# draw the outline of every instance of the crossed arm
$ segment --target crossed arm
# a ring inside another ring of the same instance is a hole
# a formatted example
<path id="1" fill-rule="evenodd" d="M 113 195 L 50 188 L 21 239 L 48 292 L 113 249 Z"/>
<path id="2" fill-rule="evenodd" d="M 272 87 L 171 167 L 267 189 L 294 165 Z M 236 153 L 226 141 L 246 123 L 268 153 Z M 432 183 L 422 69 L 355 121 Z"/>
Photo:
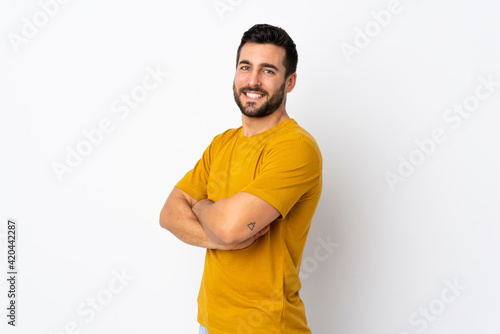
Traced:
<path id="1" fill-rule="evenodd" d="M 160 225 L 168 230 L 182 241 L 191 245 L 212 249 L 236 250 L 250 246 L 253 242 L 269 230 L 269 224 L 280 215 L 279 211 L 267 202 L 249 193 L 240 192 L 230 197 L 216 202 L 206 199 L 197 201 L 179 188 L 175 187 L 167 199 L 160 215 Z"/>

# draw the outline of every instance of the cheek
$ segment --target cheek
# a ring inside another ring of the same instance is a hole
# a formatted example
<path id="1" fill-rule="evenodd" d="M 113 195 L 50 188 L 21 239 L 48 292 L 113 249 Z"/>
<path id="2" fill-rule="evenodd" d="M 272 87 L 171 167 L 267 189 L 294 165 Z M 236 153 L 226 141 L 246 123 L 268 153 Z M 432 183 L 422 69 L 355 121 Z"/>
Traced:
<path id="1" fill-rule="evenodd" d="M 242 76 L 237 79 L 237 86 L 242 87 L 244 87 L 248 86 L 248 81 L 246 77 L 244 76 Z"/>

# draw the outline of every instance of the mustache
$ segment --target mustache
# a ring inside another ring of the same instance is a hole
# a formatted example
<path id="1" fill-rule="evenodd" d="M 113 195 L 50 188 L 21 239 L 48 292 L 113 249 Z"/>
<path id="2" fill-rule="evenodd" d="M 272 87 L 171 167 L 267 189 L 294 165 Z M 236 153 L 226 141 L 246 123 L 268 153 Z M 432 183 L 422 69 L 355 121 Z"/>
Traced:
<path id="1" fill-rule="evenodd" d="M 239 92 L 242 93 L 245 91 L 249 91 L 261 93 L 264 95 L 268 95 L 268 92 L 259 87 L 255 87 L 247 86 L 242 88 L 241 89 L 240 87 Z"/>

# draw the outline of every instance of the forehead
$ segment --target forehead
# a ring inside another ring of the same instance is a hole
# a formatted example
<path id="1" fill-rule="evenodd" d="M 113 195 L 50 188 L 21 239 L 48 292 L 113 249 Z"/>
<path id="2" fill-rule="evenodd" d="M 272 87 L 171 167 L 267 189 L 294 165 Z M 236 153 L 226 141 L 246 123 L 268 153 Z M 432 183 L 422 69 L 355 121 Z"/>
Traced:
<path id="1" fill-rule="evenodd" d="M 271 44 L 247 43 L 243 45 L 240 54 L 239 61 L 246 60 L 255 65 L 266 63 L 272 64 L 280 68 L 284 68 L 283 62 L 285 58 L 286 54 L 286 50 L 282 47 Z"/>

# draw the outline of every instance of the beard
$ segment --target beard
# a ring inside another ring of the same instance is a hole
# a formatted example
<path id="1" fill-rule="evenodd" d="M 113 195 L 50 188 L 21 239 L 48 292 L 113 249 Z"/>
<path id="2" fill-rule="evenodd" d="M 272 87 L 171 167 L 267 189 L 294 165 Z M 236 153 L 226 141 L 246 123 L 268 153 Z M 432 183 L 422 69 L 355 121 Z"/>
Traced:
<path id="1" fill-rule="evenodd" d="M 235 101 L 238 106 L 243 114 L 248 117 L 255 118 L 261 118 L 270 115 L 276 111 L 282 104 L 282 103 L 285 98 L 285 88 L 286 80 L 275 94 L 259 108 L 256 107 L 257 102 L 253 101 L 248 102 L 244 106 L 240 97 L 244 90 L 249 91 L 261 93 L 264 97 L 269 96 L 268 92 L 260 88 L 247 86 L 237 90 L 233 82 L 233 93 Z"/>

